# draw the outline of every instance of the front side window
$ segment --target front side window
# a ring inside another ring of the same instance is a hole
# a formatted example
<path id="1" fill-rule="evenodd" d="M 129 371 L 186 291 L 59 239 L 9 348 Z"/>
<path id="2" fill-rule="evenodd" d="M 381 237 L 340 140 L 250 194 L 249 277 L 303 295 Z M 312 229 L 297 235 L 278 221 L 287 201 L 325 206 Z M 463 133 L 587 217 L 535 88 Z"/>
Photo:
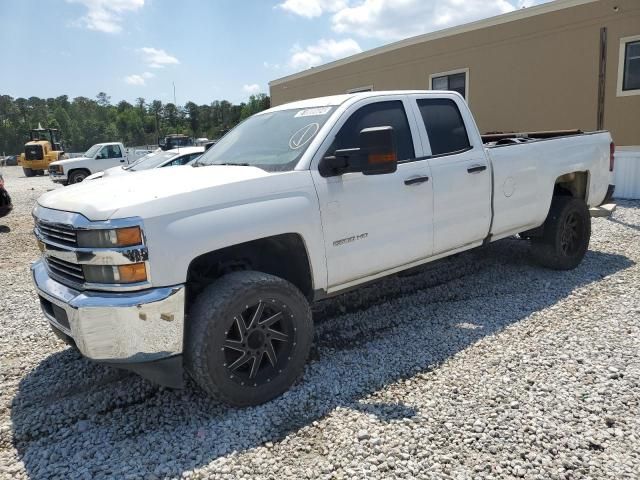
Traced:
<path id="1" fill-rule="evenodd" d="M 110 146 L 110 157 L 108 158 L 120 158 L 122 155 L 122 153 L 119 145 L 114 145 Z"/>
<path id="2" fill-rule="evenodd" d="M 458 107 L 454 101 L 450 99 L 436 98 L 432 99 L 424 99 L 418 100 L 418 106 L 428 135 L 429 141 L 431 147 L 432 155 L 445 155 L 460 152 L 470 148 L 470 144 L 465 125 Z"/>
<path id="3" fill-rule="evenodd" d="M 402 101 L 398 100 L 373 103 L 365 106 L 353 113 L 341 128 L 327 154 L 331 154 L 336 150 L 340 149 L 359 148 L 360 131 L 366 128 L 389 126 L 393 127 L 396 139 L 398 161 L 415 159 L 413 142 L 409 124 Z"/>
<path id="4" fill-rule="evenodd" d="M 104 146 L 99 152 L 96 157 L 96 159 L 105 159 L 109 158 L 109 148 L 106 146 Z"/>
<path id="5" fill-rule="evenodd" d="M 437 74 L 431 77 L 431 89 L 434 90 L 455 91 L 461 95 L 466 99 L 467 78 L 467 73 L 463 71 L 464 72 L 459 72 L 447 74 Z"/>

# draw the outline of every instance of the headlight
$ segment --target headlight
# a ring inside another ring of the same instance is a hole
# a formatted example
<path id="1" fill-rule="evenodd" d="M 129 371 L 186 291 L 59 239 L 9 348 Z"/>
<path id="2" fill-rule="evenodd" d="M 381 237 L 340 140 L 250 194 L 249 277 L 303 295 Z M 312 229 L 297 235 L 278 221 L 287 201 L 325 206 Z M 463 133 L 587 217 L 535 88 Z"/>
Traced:
<path id="1" fill-rule="evenodd" d="M 115 266 L 106 266 L 84 265 L 83 270 L 86 282 L 92 283 L 109 284 L 123 284 L 143 282 L 147 280 L 146 268 L 144 262 L 134 264 Z"/>
<path id="2" fill-rule="evenodd" d="M 142 234 L 140 228 L 136 226 L 117 229 L 91 230 L 77 231 L 77 242 L 79 247 L 88 248 L 114 248 L 138 245 L 142 244 Z"/>

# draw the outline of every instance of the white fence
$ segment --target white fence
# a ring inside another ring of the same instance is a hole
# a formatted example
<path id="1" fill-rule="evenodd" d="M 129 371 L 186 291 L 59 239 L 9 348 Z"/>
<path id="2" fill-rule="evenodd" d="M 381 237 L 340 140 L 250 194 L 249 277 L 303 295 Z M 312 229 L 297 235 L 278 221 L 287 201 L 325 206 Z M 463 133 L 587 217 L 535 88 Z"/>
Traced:
<path id="1" fill-rule="evenodd" d="M 640 147 L 621 147 L 616 149 L 615 156 L 614 181 L 615 185 L 615 190 L 614 197 L 621 199 L 640 199 Z"/>

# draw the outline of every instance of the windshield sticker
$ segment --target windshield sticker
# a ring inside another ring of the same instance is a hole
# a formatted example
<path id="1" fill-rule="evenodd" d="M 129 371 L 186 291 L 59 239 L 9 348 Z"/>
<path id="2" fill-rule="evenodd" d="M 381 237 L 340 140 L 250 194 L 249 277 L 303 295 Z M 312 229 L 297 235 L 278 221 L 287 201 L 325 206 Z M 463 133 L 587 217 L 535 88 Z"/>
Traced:
<path id="1" fill-rule="evenodd" d="M 316 134 L 321 126 L 317 123 L 312 123 L 300 129 L 294 133 L 291 137 L 289 141 L 289 145 L 290 149 L 295 150 L 300 148 L 307 144 Z"/>
<path id="2" fill-rule="evenodd" d="M 315 107 L 317 108 L 312 108 L 301 110 L 295 114 L 294 118 L 303 117 L 315 116 L 326 115 L 331 109 L 331 107 Z"/>

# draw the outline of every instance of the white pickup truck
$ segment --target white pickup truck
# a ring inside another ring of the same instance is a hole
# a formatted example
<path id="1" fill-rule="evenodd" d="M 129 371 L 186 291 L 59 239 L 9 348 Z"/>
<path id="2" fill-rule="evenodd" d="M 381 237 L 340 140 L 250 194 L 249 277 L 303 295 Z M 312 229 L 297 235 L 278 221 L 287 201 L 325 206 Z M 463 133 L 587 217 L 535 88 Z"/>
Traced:
<path id="1" fill-rule="evenodd" d="M 97 173 L 116 166 L 125 165 L 132 163 L 140 157 L 149 153 L 149 150 L 128 151 L 121 142 L 112 142 L 110 143 L 102 143 L 96 144 L 89 148 L 82 156 L 53 162 L 49 166 L 49 174 L 52 181 L 56 183 L 61 183 L 65 185 L 70 184 L 80 183 L 90 175 Z"/>
<path id="2" fill-rule="evenodd" d="M 577 267 L 588 249 L 591 227 L 588 207 L 601 205 L 607 193 L 613 162 L 612 140 L 608 132 L 492 136 L 484 143 L 465 101 L 457 93 L 432 91 L 399 91 L 350 94 L 302 101 L 273 108 L 253 116 L 232 130 L 192 165 L 144 171 L 45 193 L 34 208 L 35 233 L 44 256 L 31 267 L 44 314 L 55 333 L 91 359 L 131 369 L 163 385 L 180 387 L 185 369 L 205 391 L 232 405 L 255 405 L 281 394 L 301 375 L 312 342 L 313 326 L 309 303 L 391 274 L 516 234 L 531 241 L 533 255 L 545 266 L 561 270 Z"/>

